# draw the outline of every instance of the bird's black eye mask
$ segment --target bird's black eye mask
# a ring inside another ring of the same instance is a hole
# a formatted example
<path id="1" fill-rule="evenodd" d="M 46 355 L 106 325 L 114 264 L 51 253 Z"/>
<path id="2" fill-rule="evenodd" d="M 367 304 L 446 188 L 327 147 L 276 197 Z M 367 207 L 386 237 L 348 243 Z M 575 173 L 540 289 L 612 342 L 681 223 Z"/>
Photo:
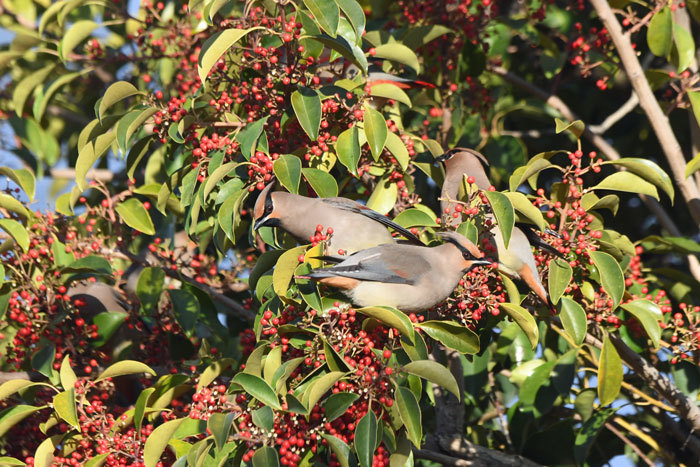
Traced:
<path id="1" fill-rule="evenodd" d="M 457 247 L 460 251 L 461 252 L 464 259 L 467 260 L 473 261 L 478 259 L 465 247 L 459 242 L 456 240 L 452 238 L 448 237 L 444 237 L 447 242 L 451 243 Z"/>
<path id="2" fill-rule="evenodd" d="M 268 196 L 265 200 L 263 216 L 261 217 L 265 217 L 269 215 L 273 212 L 274 208 L 274 204 L 271 196 Z"/>

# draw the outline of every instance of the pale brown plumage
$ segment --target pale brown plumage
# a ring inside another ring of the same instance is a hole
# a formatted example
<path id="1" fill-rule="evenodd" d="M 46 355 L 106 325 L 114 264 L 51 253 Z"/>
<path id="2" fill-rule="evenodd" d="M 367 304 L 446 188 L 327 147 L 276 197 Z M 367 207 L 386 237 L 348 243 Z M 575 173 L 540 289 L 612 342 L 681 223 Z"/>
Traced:
<path id="1" fill-rule="evenodd" d="M 548 306 L 552 307 L 547 291 L 539 277 L 530 242 L 525 232 L 517 226 L 513 228 L 508 247 L 505 247 L 501 230 L 495 222 L 494 215 L 488 214 L 487 218 L 494 226 L 491 230 L 497 251 L 498 261 L 498 269 L 505 274 L 514 278 L 523 280 L 534 293 Z M 481 190 L 487 190 L 491 185 L 487 173 L 489 166 L 488 162 L 483 155 L 471 149 L 463 148 L 453 148 L 438 159 L 445 162 L 446 174 L 442 190 L 441 208 L 444 213 L 447 207 L 452 211 L 456 205 L 449 200 L 457 200 L 463 177 L 474 177 L 474 184 Z"/>
<path id="2" fill-rule="evenodd" d="M 339 264 L 327 268 L 317 269 L 311 272 L 308 277 L 321 283 L 338 288 L 356 305 L 363 307 L 381 305 L 394 307 L 407 313 L 424 311 L 438 304 L 447 298 L 453 291 L 466 271 L 477 265 L 490 264 L 490 261 L 481 259 L 481 252 L 468 240 L 455 232 L 444 232 L 446 243 L 432 248 L 419 246 L 391 244 L 378 246 L 358 252 L 346 258 L 325 258 Z"/>
<path id="3" fill-rule="evenodd" d="M 349 253 L 383 244 L 394 243 L 395 239 L 387 229 L 388 226 L 400 233 L 413 243 L 422 245 L 421 241 L 409 231 L 395 223 L 387 217 L 357 202 L 344 198 L 311 198 L 280 191 L 271 191 L 272 183 L 259 194 L 254 207 L 255 229 L 264 226 L 277 226 L 287 231 L 301 243 L 308 243 L 311 236 L 315 235 L 317 226 L 322 225 L 325 230 L 332 226 L 333 234 L 327 243 L 331 252 L 335 254 L 339 250 Z"/>

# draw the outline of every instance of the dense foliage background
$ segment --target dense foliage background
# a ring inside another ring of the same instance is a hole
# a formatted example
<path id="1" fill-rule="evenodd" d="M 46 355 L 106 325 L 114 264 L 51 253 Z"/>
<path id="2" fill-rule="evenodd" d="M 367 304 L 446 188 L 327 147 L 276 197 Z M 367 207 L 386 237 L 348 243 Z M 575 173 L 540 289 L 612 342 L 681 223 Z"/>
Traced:
<path id="1" fill-rule="evenodd" d="M 696 42 L 700 1 L 371 0 L 238 1 L 4 0 L 0 6 L 0 25 L 9 41 L 0 48 L 1 168 L 0 225 L 0 464 L 17 466 L 186 465 L 602 465 L 612 461 L 643 465 L 700 464 L 699 354 L 700 292 L 697 233 L 700 220 L 700 99 Z M 328 224 L 311 245 L 299 245 L 280 229 L 252 230 L 252 206 L 259 191 L 272 181 L 284 190 L 309 196 L 342 196 L 360 200 L 435 245 L 448 216 L 462 220 L 457 230 L 484 247 L 484 214 L 492 210 L 502 231 L 510 232 L 515 221 L 531 223 L 563 258 L 535 249 L 539 272 L 558 310 L 555 316 L 523 286 L 490 267 L 471 270 L 446 302 L 419 316 L 384 307 L 353 308 L 335 293 L 296 277 L 319 265 Z M 477 149 L 489 159 L 494 190 L 480 193 L 466 183 L 461 211 L 441 214 L 438 199 L 445 171 L 434 159 L 456 145 Z M 396 78 L 377 81 L 378 70 Z"/>

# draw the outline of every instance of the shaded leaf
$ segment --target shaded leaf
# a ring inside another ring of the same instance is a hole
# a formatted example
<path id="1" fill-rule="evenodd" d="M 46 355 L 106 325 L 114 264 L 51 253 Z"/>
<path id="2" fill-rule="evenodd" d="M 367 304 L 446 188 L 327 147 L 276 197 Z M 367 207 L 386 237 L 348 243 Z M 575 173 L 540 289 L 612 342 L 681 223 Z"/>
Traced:
<path id="1" fill-rule="evenodd" d="M 613 308 L 618 306 L 625 291 L 625 282 L 622 270 L 618 262 L 612 256 L 607 253 L 599 251 L 591 251 L 590 256 L 598 270 L 602 286 L 605 291 L 613 300 Z"/>
<path id="2" fill-rule="evenodd" d="M 587 331 L 587 319 L 585 311 L 577 302 L 567 297 L 562 297 L 559 309 L 560 318 L 565 331 L 577 345 L 581 345 L 585 338 Z"/>
<path id="3" fill-rule="evenodd" d="M 210 71 L 222 55 L 240 39 L 252 31 L 258 29 L 262 29 L 262 27 L 255 27 L 247 29 L 237 29 L 233 28 L 222 31 L 212 36 L 203 43 L 199 56 L 198 63 L 198 73 L 200 80 L 204 83 Z"/>
<path id="4" fill-rule="evenodd" d="M 233 382 L 241 386 L 246 392 L 266 405 L 279 410 L 281 409 L 278 399 L 273 389 L 261 378 L 252 374 L 240 373 L 234 377 Z"/>
<path id="5" fill-rule="evenodd" d="M 549 264 L 548 286 L 551 302 L 556 305 L 571 281 L 574 272 L 568 262 L 560 258 L 554 258 Z"/>
<path id="6" fill-rule="evenodd" d="M 143 363 L 131 360 L 123 360 L 111 365 L 103 372 L 99 376 L 95 381 L 101 381 L 107 378 L 125 375 L 145 373 L 156 376 L 155 371 Z"/>
<path id="7" fill-rule="evenodd" d="M 658 348 L 660 343 L 661 333 L 661 329 L 659 322 L 662 318 L 662 312 L 658 305 L 648 300 L 642 299 L 638 299 L 629 302 L 621 304 L 621 307 L 636 317 L 642 325 L 652 342 L 654 348 Z"/>
<path id="8" fill-rule="evenodd" d="M 397 386 L 395 393 L 396 405 L 401 419 L 404 424 L 409 440 L 418 448 L 420 449 L 422 437 L 421 412 L 417 398 L 410 389 L 402 386 Z"/>
<path id="9" fill-rule="evenodd" d="M 448 368 L 437 362 L 430 360 L 418 360 L 409 363 L 403 366 L 402 370 L 406 372 L 420 377 L 445 389 L 455 395 L 459 401 L 462 399 L 457 382 Z"/>
<path id="10" fill-rule="evenodd" d="M 602 350 L 600 356 L 599 366 L 597 374 L 598 378 L 598 396 L 601 406 L 605 406 L 611 404 L 618 396 L 623 378 L 623 369 L 622 362 L 617 351 L 607 335 L 606 335 L 603 342 Z"/>

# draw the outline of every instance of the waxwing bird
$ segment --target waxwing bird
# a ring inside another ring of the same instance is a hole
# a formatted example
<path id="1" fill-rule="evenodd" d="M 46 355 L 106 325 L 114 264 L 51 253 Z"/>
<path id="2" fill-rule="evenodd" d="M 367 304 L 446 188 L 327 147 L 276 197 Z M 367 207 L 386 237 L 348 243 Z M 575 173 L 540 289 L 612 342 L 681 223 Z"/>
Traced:
<path id="1" fill-rule="evenodd" d="M 465 273 L 474 266 L 492 264 L 489 260 L 481 259 L 481 253 L 474 244 L 461 235 L 454 232 L 442 232 L 445 243 L 435 247 L 394 244 L 382 245 L 360 251 L 346 258 L 323 257 L 326 261 L 338 263 L 331 267 L 312 270 L 306 277 L 318 282 L 341 290 L 356 305 L 361 307 L 383 305 L 393 307 L 407 313 L 425 311 L 445 300 L 454 290 Z"/>
<path id="2" fill-rule="evenodd" d="M 388 243 L 395 243 L 395 239 L 387 229 L 389 227 L 398 232 L 415 245 L 423 245 L 420 239 L 403 227 L 397 224 L 387 217 L 355 201 L 343 197 L 323 198 L 311 198 L 281 191 L 271 191 L 272 182 L 259 194 L 254 207 L 254 229 L 264 226 L 278 226 L 288 232 L 301 243 L 307 243 L 312 236 L 316 234 L 318 225 L 334 230 L 327 244 L 333 253 L 339 250 L 350 253 Z"/>
<path id="3" fill-rule="evenodd" d="M 531 246 L 531 242 L 536 246 L 559 255 L 553 247 L 545 242 L 525 224 L 517 224 L 513 228 L 508 247 L 505 247 L 501 230 L 495 223 L 495 217 L 491 214 L 486 214 L 486 222 L 495 226 L 490 230 L 495 243 L 499 270 L 509 276 L 524 281 L 528 286 L 544 303 L 553 308 L 552 304 L 546 289 L 540 280 Z M 446 209 L 452 210 L 456 204 L 450 201 L 458 199 L 460 185 L 464 176 L 473 177 L 475 185 L 481 190 L 487 190 L 491 185 L 487 173 L 489 169 L 489 163 L 483 155 L 471 149 L 463 148 L 454 148 L 436 159 L 445 163 L 446 173 L 442 191 L 441 209 L 444 213 Z"/>

